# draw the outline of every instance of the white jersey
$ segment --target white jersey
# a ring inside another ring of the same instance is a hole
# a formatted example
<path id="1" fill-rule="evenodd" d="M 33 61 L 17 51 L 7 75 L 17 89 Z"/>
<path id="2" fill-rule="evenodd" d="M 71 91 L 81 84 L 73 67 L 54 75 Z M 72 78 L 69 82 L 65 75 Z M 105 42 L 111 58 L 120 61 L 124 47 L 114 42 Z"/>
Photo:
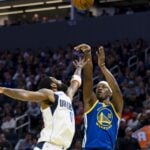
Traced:
<path id="1" fill-rule="evenodd" d="M 75 131 L 75 127 L 74 112 L 72 106 L 72 102 L 70 98 L 63 92 L 61 91 L 57 91 L 59 92 L 55 92 L 55 103 L 52 105 L 51 105 L 45 109 L 41 109 L 43 117 L 44 124 L 44 128 L 42 130 L 40 134 L 40 137 L 38 141 L 39 142 L 45 141 L 51 143 L 58 145 L 63 146 L 66 148 L 70 147 Z"/>

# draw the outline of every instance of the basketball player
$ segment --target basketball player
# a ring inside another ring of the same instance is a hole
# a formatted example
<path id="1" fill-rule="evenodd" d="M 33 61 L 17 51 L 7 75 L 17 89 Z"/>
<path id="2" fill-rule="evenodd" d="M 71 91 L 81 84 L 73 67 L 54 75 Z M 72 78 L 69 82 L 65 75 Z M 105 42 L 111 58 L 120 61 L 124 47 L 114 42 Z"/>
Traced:
<path id="1" fill-rule="evenodd" d="M 105 58 L 104 49 L 103 47 L 99 47 L 97 54 L 98 58 L 98 64 L 101 70 L 101 71 L 106 79 L 106 81 L 101 81 L 97 84 L 95 92 L 93 92 L 93 81 L 92 83 L 93 68 L 91 52 L 91 47 L 86 44 L 82 44 L 75 47 L 75 50 L 84 52 L 85 58 L 91 60 L 87 62 L 88 63 L 84 66 L 83 73 L 83 95 L 84 109 L 85 115 L 84 113 L 85 132 L 82 146 L 84 150 L 113 150 L 115 145 L 120 119 L 122 113 L 123 107 L 123 100 L 121 92 L 117 83 L 115 79 L 111 73 L 107 68 L 105 65 Z"/>
<path id="2" fill-rule="evenodd" d="M 74 75 L 73 74 L 70 84 L 65 94 L 63 91 L 57 91 L 57 89 L 61 87 L 61 82 L 56 79 L 52 77 L 48 77 L 42 80 L 39 84 L 39 90 L 34 92 L 21 89 L 14 89 L 10 88 L 0 87 L 0 93 L 10 97 L 16 100 L 27 101 L 35 102 L 39 102 L 41 107 L 41 111 L 43 116 L 44 127 L 41 132 L 38 141 L 37 146 L 33 149 L 36 150 L 66 150 L 70 145 L 72 141 L 74 135 L 75 129 L 74 112 L 72 106 L 72 100 L 74 95 L 81 84 L 81 71 L 86 62 L 82 59 L 79 59 L 79 61 L 75 61 L 74 64 L 76 68 Z"/>

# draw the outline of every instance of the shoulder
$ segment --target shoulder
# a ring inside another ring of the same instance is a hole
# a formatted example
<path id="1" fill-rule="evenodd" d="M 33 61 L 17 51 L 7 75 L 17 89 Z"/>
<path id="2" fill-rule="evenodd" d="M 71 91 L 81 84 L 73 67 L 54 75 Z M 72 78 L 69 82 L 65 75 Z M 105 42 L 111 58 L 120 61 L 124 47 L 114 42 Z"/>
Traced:
<path id="1" fill-rule="evenodd" d="M 96 103 L 97 105 L 96 101 L 97 103 L 97 98 L 95 92 L 94 94 L 94 90 L 89 98 L 89 100 L 84 100 L 87 102 L 85 103 L 84 104 L 84 112 L 88 112 L 89 110 L 93 109 L 93 104 L 95 106 Z"/>
<path id="2" fill-rule="evenodd" d="M 121 115 L 119 114 L 114 106 L 115 105 L 111 102 L 109 102 L 109 103 L 113 110 L 115 114 L 119 120 L 121 119 Z"/>
<path id="3" fill-rule="evenodd" d="M 44 93 L 55 93 L 51 90 L 46 88 L 41 88 L 43 89 L 38 90 L 39 92 Z"/>
<path id="4" fill-rule="evenodd" d="M 53 91 L 49 89 L 44 88 L 37 91 L 39 92 L 49 96 L 50 95 L 54 95 L 54 92 Z"/>
<path id="5" fill-rule="evenodd" d="M 94 105 L 97 100 L 98 100 L 95 93 L 94 94 L 94 90 L 91 95 L 89 103 L 90 107 L 94 106 L 93 105 L 93 103 Z"/>
<path id="6" fill-rule="evenodd" d="M 62 91 L 57 91 L 55 92 L 54 93 L 54 94 L 59 95 L 65 95 L 67 94 Z"/>
<path id="7" fill-rule="evenodd" d="M 61 91 L 56 91 L 58 92 L 54 92 L 54 96 L 56 97 L 63 98 L 69 98 L 70 100 L 70 98 L 65 92 Z"/>
<path id="8" fill-rule="evenodd" d="M 55 93 L 54 91 L 54 96 L 60 97 L 64 97 L 67 96 L 68 98 L 67 94 L 62 91 L 56 91 Z"/>
<path id="9" fill-rule="evenodd" d="M 44 88 L 37 91 L 39 92 L 46 96 L 48 101 L 49 100 L 51 100 L 49 101 L 54 102 L 55 100 L 54 92 L 53 91 L 49 89 Z"/>

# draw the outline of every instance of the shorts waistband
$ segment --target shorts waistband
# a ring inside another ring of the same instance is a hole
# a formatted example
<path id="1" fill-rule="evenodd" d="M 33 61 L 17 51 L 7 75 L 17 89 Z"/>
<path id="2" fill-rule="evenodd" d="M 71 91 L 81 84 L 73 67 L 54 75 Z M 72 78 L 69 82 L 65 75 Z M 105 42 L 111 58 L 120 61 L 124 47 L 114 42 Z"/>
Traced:
<path id="1" fill-rule="evenodd" d="M 45 142 L 40 142 L 36 144 L 36 147 L 40 148 L 41 149 L 42 149 Z"/>
<path id="2" fill-rule="evenodd" d="M 37 147 L 41 149 L 46 149 L 43 147 L 48 147 L 52 149 L 59 150 L 67 150 L 63 147 L 65 146 L 61 146 L 57 145 L 47 142 L 43 142 L 45 141 L 41 142 L 38 142 L 36 146 Z"/>

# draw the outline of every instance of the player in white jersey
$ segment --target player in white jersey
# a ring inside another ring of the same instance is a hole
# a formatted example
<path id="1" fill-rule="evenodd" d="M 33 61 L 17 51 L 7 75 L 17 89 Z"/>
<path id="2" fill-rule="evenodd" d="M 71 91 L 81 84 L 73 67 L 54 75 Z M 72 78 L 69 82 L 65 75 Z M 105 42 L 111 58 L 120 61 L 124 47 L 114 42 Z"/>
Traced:
<path id="1" fill-rule="evenodd" d="M 41 109 L 43 117 L 44 127 L 41 132 L 38 141 L 37 146 L 33 149 L 36 150 L 65 150 L 70 147 L 74 135 L 75 129 L 74 112 L 72 106 L 72 100 L 74 95 L 81 84 L 81 73 L 83 66 L 87 63 L 82 59 L 79 60 L 74 62 L 76 69 L 74 75 L 73 75 L 71 80 L 70 85 L 67 89 L 66 94 L 62 91 L 58 91 L 58 89 L 62 88 L 62 85 L 60 81 L 52 77 L 48 77 L 42 80 L 39 85 L 39 90 L 34 92 L 35 91 L 29 91 L 21 89 L 14 89 L 10 88 L 0 87 L 0 93 L 10 97 L 16 100 L 28 101 L 35 102 L 39 102 L 40 104 Z"/>
<path id="2" fill-rule="evenodd" d="M 38 142 L 39 143 L 45 141 L 51 141 L 49 142 L 54 143 L 57 145 L 63 145 L 62 148 L 64 147 L 68 147 L 69 144 L 70 146 L 73 136 L 74 136 L 75 128 L 74 112 L 72 106 L 72 102 L 71 98 L 67 96 L 64 92 L 60 91 L 56 91 L 58 92 L 54 92 L 55 100 L 55 104 L 52 106 L 50 106 L 45 109 L 41 109 L 43 117 L 44 125 L 45 125 L 41 132 Z M 37 149 L 38 150 L 38 148 L 35 148 L 35 150 Z M 38 146 L 40 144 L 36 145 Z"/>

